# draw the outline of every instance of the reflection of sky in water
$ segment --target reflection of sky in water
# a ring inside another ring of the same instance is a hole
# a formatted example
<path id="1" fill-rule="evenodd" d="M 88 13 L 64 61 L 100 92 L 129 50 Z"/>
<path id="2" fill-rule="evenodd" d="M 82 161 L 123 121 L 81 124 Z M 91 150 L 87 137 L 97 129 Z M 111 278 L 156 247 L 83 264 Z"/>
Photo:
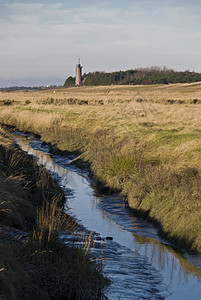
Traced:
<path id="1" fill-rule="evenodd" d="M 38 163 L 46 166 L 58 180 L 64 190 L 67 200 L 67 205 L 71 208 L 70 212 L 80 221 L 83 226 L 100 234 L 104 237 L 108 236 L 112 236 L 114 240 L 104 246 L 104 254 L 108 259 L 105 265 L 104 270 L 114 281 L 108 294 L 109 299 L 116 299 L 122 292 L 122 299 L 155 299 L 163 299 L 163 296 L 170 300 L 174 300 L 200 299 L 201 289 L 201 274 L 198 268 L 189 262 L 185 257 L 175 250 L 166 242 L 158 236 L 158 230 L 148 221 L 138 218 L 134 218 L 129 210 L 124 207 L 124 202 L 116 196 L 110 196 L 98 198 L 94 194 L 86 177 L 81 176 L 74 172 L 67 170 L 68 164 L 72 158 L 56 156 L 52 157 L 48 156 L 48 147 L 44 145 L 38 140 L 31 140 L 27 141 L 24 136 L 18 136 L 22 149 L 30 154 L 38 157 Z M 201 259 L 198 255 L 194 256 L 188 256 L 186 257 L 200 267 L 201 265 Z M 166 284 L 170 293 L 167 292 L 164 284 Z M 38 151 L 33 150 L 30 145 L 35 149 Z"/>

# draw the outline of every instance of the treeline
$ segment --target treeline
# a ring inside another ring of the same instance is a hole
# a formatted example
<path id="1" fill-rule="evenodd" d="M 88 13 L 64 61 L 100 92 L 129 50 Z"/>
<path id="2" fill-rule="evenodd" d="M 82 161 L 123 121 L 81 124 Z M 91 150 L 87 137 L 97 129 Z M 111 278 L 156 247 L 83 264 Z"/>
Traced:
<path id="1" fill-rule="evenodd" d="M 38 90 L 55 89 L 60 86 L 54 85 L 50 85 L 46 86 L 16 86 L 4 87 L 0 88 L 0 91 L 3 92 L 21 91 L 23 90 L 23 91 L 27 92 L 31 90 L 34 91 Z"/>
<path id="2" fill-rule="evenodd" d="M 4 87 L 0 88 L 0 91 L 3 92 L 9 92 L 16 91 L 20 90 L 19 91 L 23 90 L 27 91 L 25 90 L 35 90 L 44 88 L 42 87 L 34 87 L 18 86 L 11 86 L 9 87 Z"/>
<path id="3" fill-rule="evenodd" d="M 101 72 L 93 72 L 83 74 L 83 85 L 89 86 L 98 85 L 123 85 L 130 84 L 139 85 L 160 84 L 179 83 L 183 83 L 196 82 L 201 81 L 201 73 L 192 72 L 188 71 L 178 72 L 171 69 L 156 67 L 147 68 L 143 68 L 132 70 L 112 72 L 111 73 Z M 70 76 L 66 80 L 64 86 L 73 86 L 76 79 Z"/>

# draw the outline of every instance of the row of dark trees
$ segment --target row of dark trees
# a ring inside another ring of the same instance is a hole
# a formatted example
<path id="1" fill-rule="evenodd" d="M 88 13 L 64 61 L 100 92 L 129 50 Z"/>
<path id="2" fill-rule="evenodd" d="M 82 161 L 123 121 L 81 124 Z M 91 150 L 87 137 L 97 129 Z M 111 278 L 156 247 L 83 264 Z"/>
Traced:
<path id="1" fill-rule="evenodd" d="M 4 87 L 0 88 L 1 93 L 2 92 L 10 92 L 14 91 L 23 90 L 27 92 L 30 90 L 39 90 L 50 89 L 54 89 L 58 87 L 55 85 L 51 85 L 51 86 L 47 88 L 48 87 L 40 86 L 39 87 L 37 86 L 38 87 L 32 86 L 13 86 L 2 88 Z"/>
<path id="2" fill-rule="evenodd" d="M 171 69 L 156 67 L 149 68 L 144 68 L 132 70 L 112 72 L 113 73 L 97 72 L 92 72 L 83 75 L 83 85 L 89 86 L 98 85 L 121 85 L 130 84 L 139 85 L 146 84 L 144 85 L 153 84 L 162 84 L 177 83 L 181 83 L 196 82 L 201 81 L 201 73 L 192 72 L 188 71 L 178 72 Z M 75 82 L 75 78 L 71 76 L 66 79 L 64 86 L 74 86 Z"/>

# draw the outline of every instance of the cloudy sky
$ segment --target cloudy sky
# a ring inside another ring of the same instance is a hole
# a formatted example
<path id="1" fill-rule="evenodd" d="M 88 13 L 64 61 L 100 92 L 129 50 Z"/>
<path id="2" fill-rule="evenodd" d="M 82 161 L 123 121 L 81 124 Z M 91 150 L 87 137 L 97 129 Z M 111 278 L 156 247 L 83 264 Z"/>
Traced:
<path id="1" fill-rule="evenodd" d="M 83 0 L 60 0 L 56 1 L 50 0 L 0 0 L 0 86 L 22 85 L 27 86 L 52 84 L 61 85 L 68 76 L 74 76 L 74 70 L 78 59 L 80 57 L 84 72 L 101 71 L 116 71 L 156 65 L 169 67 L 178 70 L 187 70 L 201 72 L 201 0 Z"/>

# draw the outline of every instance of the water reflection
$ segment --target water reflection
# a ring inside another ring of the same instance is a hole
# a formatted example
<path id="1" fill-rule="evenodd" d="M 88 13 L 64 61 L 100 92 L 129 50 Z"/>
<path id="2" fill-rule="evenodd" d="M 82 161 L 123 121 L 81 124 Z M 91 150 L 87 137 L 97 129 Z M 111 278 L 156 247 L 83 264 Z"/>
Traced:
<path id="1" fill-rule="evenodd" d="M 163 244 L 155 240 L 139 236 L 133 234 L 134 239 L 135 243 L 135 251 L 139 251 L 145 255 L 151 250 L 150 258 L 152 263 L 155 265 L 157 265 L 160 270 L 164 270 L 165 269 L 169 270 L 170 275 L 170 279 L 172 282 L 172 278 L 176 275 L 173 273 L 177 272 L 177 277 L 183 280 L 183 279 L 188 280 L 190 275 L 195 275 L 201 282 L 201 273 L 199 268 L 190 263 L 182 254 L 179 250 L 173 248 L 172 246 Z M 169 254 L 172 254 L 170 259 Z"/>
<path id="2" fill-rule="evenodd" d="M 192 274 L 196 276 L 201 280 L 201 254 L 192 254 L 190 255 L 181 251 L 159 236 L 159 230 L 152 223 L 145 219 L 141 218 L 137 218 L 133 216 L 129 209 L 125 208 L 125 205 L 122 199 L 117 196 L 109 196 L 112 197 L 112 201 L 106 197 L 99 199 L 97 204 L 102 211 L 103 216 L 108 218 L 108 222 L 112 222 L 114 221 L 120 225 L 127 230 L 131 232 L 134 239 L 135 251 L 139 251 L 144 253 L 145 255 L 149 254 L 151 261 L 157 263 L 158 267 L 161 270 L 168 267 L 174 270 L 170 271 L 173 272 L 176 270 L 177 261 L 179 261 L 179 269 L 183 270 L 186 274 Z M 169 258 L 168 253 L 172 256 L 171 263 Z"/>
<path id="3" fill-rule="evenodd" d="M 72 214 L 77 217 L 85 227 L 100 233 L 103 237 L 110 235 L 114 238 L 114 242 L 105 243 L 104 250 L 104 254 L 108 259 L 104 269 L 112 278 L 114 282 L 108 294 L 109 299 L 116 299 L 122 292 L 124 296 L 122 299 L 160 299 L 165 298 L 178 300 L 179 299 L 189 299 L 189 294 L 194 299 L 198 299 L 201 292 L 200 279 L 201 281 L 201 273 L 199 269 L 201 265 L 201 257 L 198 255 L 188 255 L 180 252 L 158 236 L 158 229 L 146 220 L 140 218 L 136 218 L 125 208 L 124 201 L 116 195 L 108 197 L 96 197 L 88 182 L 87 178 L 68 170 L 72 157 L 63 157 L 57 156 L 51 157 L 48 153 L 48 147 L 44 145 L 38 140 L 30 136 L 27 138 L 23 135 L 18 135 L 17 138 L 22 149 L 32 155 L 38 157 L 38 163 L 43 165 L 56 176 L 65 193 L 69 207 L 71 208 Z M 167 293 L 166 284 L 171 294 Z M 157 271 L 158 269 L 163 276 L 162 278 Z M 144 286 L 143 292 L 138 291 Z M 147 282 L 147 286 L 145 288 L 145 282 Z"/>

